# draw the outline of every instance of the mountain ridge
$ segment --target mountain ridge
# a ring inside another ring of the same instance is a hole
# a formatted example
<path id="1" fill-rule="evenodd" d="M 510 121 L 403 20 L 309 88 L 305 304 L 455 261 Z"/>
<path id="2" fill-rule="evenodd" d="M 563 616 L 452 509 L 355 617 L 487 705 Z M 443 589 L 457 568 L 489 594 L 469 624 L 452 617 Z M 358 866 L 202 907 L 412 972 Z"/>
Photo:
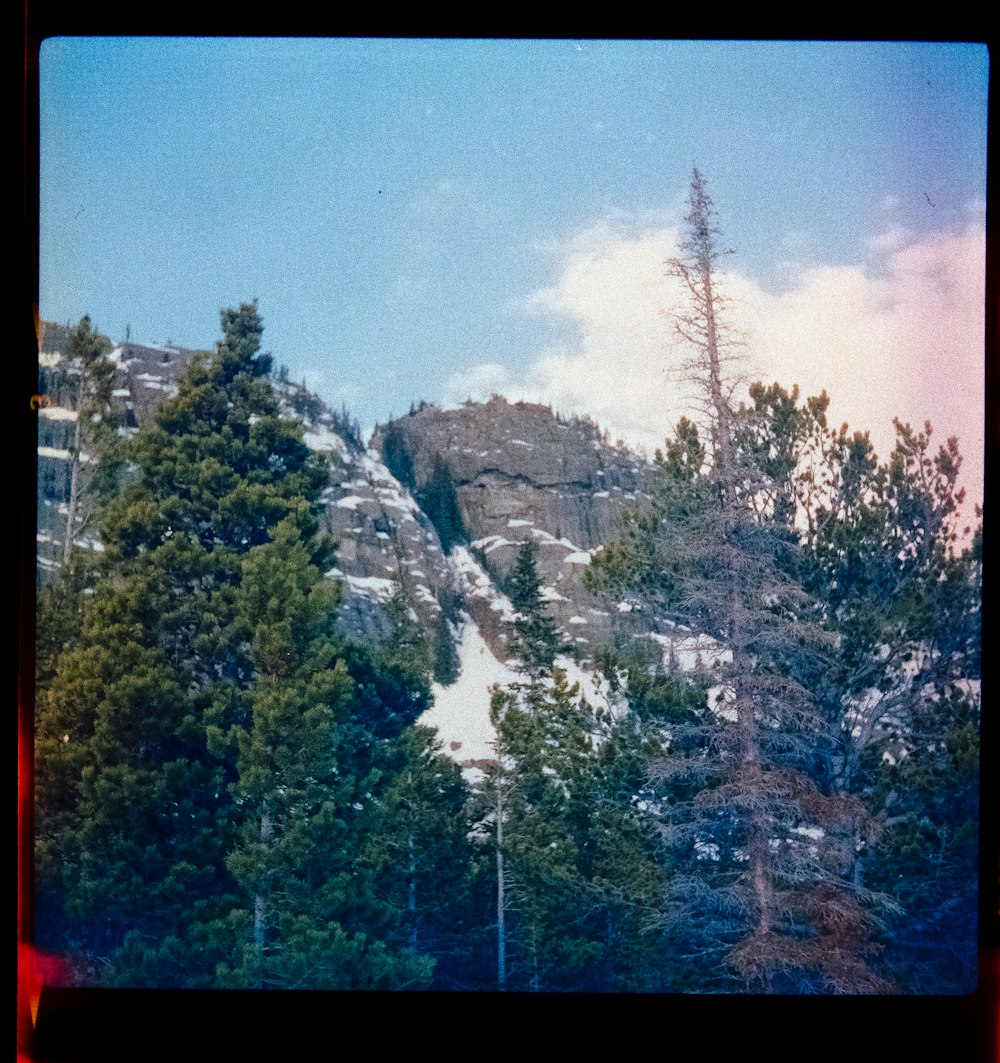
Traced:
<path id="1" fill-rule="evenodd" d="M 652 467 L 643 457 L 611 442 L 587 417 L 565 420 L 541 404 L 511 403 L 499 396 L 454 408 L 425 404 L 375 430 L 367 447 L 347 414 L 335 414 L 321 398 L 279 372 L 271 379 L 284 414 L 301 422 L 307 446 L 330 460 L 330 481 L 322 494 L 321 527 L 338 543 L 329 576 L 344 587 L 336 627 L 358 641 L 378 641 L 390 635 L 389 601 L 399 594 L 431 645 L 443 637 L 451 643 L 451 657 L 456 661 L 464 638 L 471 638 L 497 662 L 487 670 L 502 675 L 511 656 L 507 646 L 514 613 L 502 590 L 522 545 L 535 542 L 543 600 L 572 655 L 586 665 L 601 646 L 656 633 L 655 620 L 636 603 L 622 602 L 616 609 L 587 591 L 582 577 L 592 556 L 614 537 L 626 512 L 643 504 Z M 39 411 L 37 570 L 41 582 L 59 570 L 67 519 L 69 432 L 77 419 L 65 381 L 74 372 L 66 351 L 69 329 L 46 328 L 40 348 L 39 393 L 49 398 Z M 108 356 L 115 367 L 113 399 L 120 413 L 119 434 L 130 435 L 149 422 L 158 406 L 173 394 L 186 365 L 204 352 L 128 342 L 112 346 Z M 488 682 L 469 711 L 481 717 L 488 713 Z M 76 546 L 101 549 L 95 533 L 77 531 Z M 452 738 L 453 752 L 460 757 L 461 738 Z M 97 455 L 81 456 L 91 468 Z"/>

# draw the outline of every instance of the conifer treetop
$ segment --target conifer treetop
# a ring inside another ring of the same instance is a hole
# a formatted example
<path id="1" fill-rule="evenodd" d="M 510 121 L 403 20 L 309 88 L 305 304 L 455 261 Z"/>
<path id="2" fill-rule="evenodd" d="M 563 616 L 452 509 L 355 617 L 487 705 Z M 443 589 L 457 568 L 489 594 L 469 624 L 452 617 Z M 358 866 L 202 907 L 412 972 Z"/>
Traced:
<path id="1" fill-rule="evenodd" d="M 720 290 L 717 265 L 719 259 L 730 252 L 719 247 L 717 239 L 722 233 L 716 222 L 717 214 L 701 173 L 695 167 L 688 199 L 687 236 L 680 245 L 681 255 L 668 260 L 668 275 L 682 280 L 688 299 L 688 308 L 673 315 L 675 331 L 693 352 L 680 363 L 680 370 L 696 388 L 695 399 L 708 423 L 713 452 L 713 477 L 731 489 L 736 474 L 733 435 L 732 394 L 737 381 L 730 378 L 726 368 L 735 358 L 735 339 L 724 318 L 728 300 Z"/>

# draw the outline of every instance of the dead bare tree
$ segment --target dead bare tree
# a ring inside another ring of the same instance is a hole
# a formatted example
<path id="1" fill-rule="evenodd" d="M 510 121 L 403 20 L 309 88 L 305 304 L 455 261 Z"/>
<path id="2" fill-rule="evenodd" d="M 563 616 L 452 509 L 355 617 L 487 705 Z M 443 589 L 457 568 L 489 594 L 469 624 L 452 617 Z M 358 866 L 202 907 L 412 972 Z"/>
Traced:
<path id="1" fill-rule="evenodd" d="M 687 292 L 687 307 L 675 317 L 675 328 L 689 350 L 680 368 L 696 390 L 710 446 L 703 447 L 691 422 L 683 423 L 660 463 L 664 473 L 653 516 L 636 520 L 627 543 L 596 558 L 595 569 L 614 581 L 641 585 L 665 617 L 715 641 L 721 649 L 695 670 L 715 695 L 698 720 L 673 727 L 673 741 L 664 761 L 653 765 L 653 785 L 659 784 L 665 841 L 690 874 L 675 874 L 667 898 L 675 929 L 690 942 L 692 921 L 698 919 L 701 955 L 721 956 L 748 988 L 781 992 L 866 992 L 887 988 L 866 964 L 873 898 L 852 886 L 847 872 L 864 807 L 848 795 L 822 793 L 812 777 L 812 766 L 823 756 L 824 728 L 796 663 L 828 652 L 833 640 L 817 623 L 808 597 L 787 563 L 796 548 L 785 523 L 772 521 L 759 501 L 768 479 L 741 447 L 731 365 L 739 353 L 726 323 L 717 265 L 722 255 L 715 212 L 700 172 L 693 171 L 686 238 L 668 267 Z"/>

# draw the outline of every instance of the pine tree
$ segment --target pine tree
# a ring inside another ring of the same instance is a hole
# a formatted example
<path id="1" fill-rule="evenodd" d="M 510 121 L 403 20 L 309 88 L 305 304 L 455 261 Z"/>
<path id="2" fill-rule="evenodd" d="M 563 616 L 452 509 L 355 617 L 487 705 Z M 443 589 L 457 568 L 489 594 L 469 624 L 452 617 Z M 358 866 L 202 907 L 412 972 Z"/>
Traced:
<path id="1" fill-rule="evenodd" d="M 58 365 L 46 371 L 46 391 L 73 414 L 72 434 L 68 448 L 68 473 L 65 500 L 65 519 L 63 539 L 62 569 L 69 568 L 76 541 L 90 528 L 95 508 L 97 488 L 111 478 L 114 468 L 113 453 L 120 416 L 112 399 L 116 367 L 108 356 L 111 349 L 110 340 L 93 329 L 90 317 L 85 315 L 69 334 L 66 353 Z"/>
<path id="2" fill-rule="evenodd" d="M 823 674 L 825 713 L 831 738 L 831 787 L 860 795 L 875 819 L 852 869 L 855 880 L 889 893 L 900 906 L 886 935 L 885 967 L 898 986 L 920 992 L 967 992 L 976 978 L 976 910 L 982 575 L 981 528 L 959 530 L 963 493 L 956 487 L 961 460 L 955 438 L 932 452 L 930 424 L 919 433 L 897 421 L 897 445 L 886 464 L 879 463 L 867 437 L 841 430 L 827 434 L 827 474 L 821 499 L 814 505 L 804 555 L 806 577 L 840 639 L 837 666 Z"/>
<path id="3" fill-rule="evenodd" d="M 556 657 L 565 647 L 554 622 L 546 611 L 537 570 L 537 544 L 527 540 L 519 549 L 515 563 L 504 584 L 506 592 L 517 615 L 510 648 L 519 661 L 519 669 L 528 677 L 529 683 L 535 685 L 545 675 L 551 673 Z"/>
<path id="4" fill-rule="evenodd" d="M 669 619 L 713 641 L 719 649 L 702 657 L 703 682 L 716 692 L 695 723 L 676 725 L 669 752 L 654 768 L 661 787 L 663 836 L 684 873 L 674 872 L 666 897 L 677 928 L 700 927 L 703 932 L 685 943 L 720 989 L 727 985 L 783 992 L 853 992 L 879 990 L 885 985 L 866 964 L 872 920 L 865 893 L 850 882 L 851 854 L 864 807 L 848 794 L 823 793 L 810 773 L 824 733 L 814 694 L 800 679 L 833 642 L 817 622 L 811 600 L 796 579 L 796 546 L 770 501 L 770 472 L 743 446 L 726 365 L 734 355 L 725 330 L 715 212 L 699 172 L 693 172 L 687 238 L 671 267 L 687 288 L 691 308 L 676 320 L 677 331 L 694 352 L 683 367 L 698 389 L 709 445 L 685 422 L 660 458 L 661 486 L 651 513 L 635 518 L 624 541 L 595 558 L 594 581 L 625 584 L 651 595 Z"/>
<path id="5" fill-rule="evenodd" d="M 237 779 L 231 788 L 242 825 L 239 843 L 227 854 L 227 867 L 241 892 L 246 907 L 229 912 L 224 930 L 237 930 L 233 959 L 218 966 L 221 985 L 296 988 L 391 988 L 428 979 L 431 963 L 425 958 L 397 955 L 366 933 L 342 925 L 344 883 L 351 877 L 360 828 L 347 810 L 363 809 L 371 779 L 359 776 L 344 749 L 337 725 L 349 714 L 354 684 L 331 633 L 331 619 L 337 598 L 336 588 L 322 577 L 293 522 L 287 520 L 272 532 L 271 542 L 252 549 L 245 557 L 235 622 L 250 645 L 254 671 L 249 722 L 226 735 L 214 732 L 215 742 L 237 743 Z"/>
<path id="6" fill-rule="evenodd" d="M 126 447 L 136 473 L 102 513 L 103 571 L 84 610 L 78 646 L 61 656 L 51 688 L 40 702 L 37 728 L 39 911 L 42 930 L 71 951 L 90 954 L 105 968 L 130 929 L 150 943 L 165 940 L 194 914 L 227 902 L 227 887 L 222 870 L 231 827 L 225 764 L 206 750 L 204 722 L 226 705 L 238 713 L 250 664 L 233 630 L 233 596 L 248 535 L 223 535 L 224 516 L 235 510 L 255 471 L 257 492 L 273 496 L 280 517 L 309 503 L 268 464 L 267 432 L 296 455 L 301 470 L 312 464 L 292 425 L 281 423 L 257 362 L 251 330 L 230 327 L 216 360 L 194 364 L 175 398 L 162 407 L 156 424 Z M 83 976 L 93 981 L 99 975 L 96 967 Z M 140 983 L 146 972 L 132 972 Z"/>
<path id="7" fill-rule="evenodd" d="M 384 908 L 352 874 L 363 839 L 360 812 L 381 779 L 382 739 L 396 735 L 426 701 L 398 668 L 390 684 L 352 665 L 352 655 L 331 637 L 336 594 L 315 562 L 326 557 L 326 546 L 315 540 L 317 499 L 329 472 L 304 444 L 300 425 L 281 418 L 268 377 L 270 358 L 259 354 L 262 325 L 254 303 L 221 313 L 224 338 L 214 357 L 195 361 L 150 428 L 136 435 L 126 450 L 135 472 L 102 512 L 102 573 L 84 607 L 80 637 L 58 660 L 51 686 L 40 700 L 37 726 L 39 942 L 75 956 L 82 981 L 135 986 L 282 985 L 386 988 L 428 982 L 432 962 L 389 949 L 363 920 Z"/>
<path id="8" fill-rule="evenodd" d="M 446 686 L 453 684 L 459 677 L 459 659 L 454 636 L 446 613 L 443 608 L 437 615 L 434 625 L 432 649 L 433 661 L 433 677 L 436 682 Z"/>
<path id="9" fill-rule="evenodd" d="M 797 392 L 759 384 L 750 387 L 751 404 L 738 412 L 738 445 L 755 467 L 768 469 L 767 492 L 761 491 L 759 511 L 773 514 L 802 547 L 796 552 L 797 574 L 813 600 L 815 613 L 837 639 L 837 653 L 799 662 L 799 677 L 813 692 L 826 737 L 815 750 L 810 773 L 823 791 L 860 798 L 868 810 L 849 869 L 851 882 L 889 895 L 897 906 L 887 914 L 879 967 L 899 988 L 921 992 L 964 991 L 974 982 L 978 807 L 979 681 L 981 670 L 981 529 L 961 528 L 962 491 L 956 486 L 962 459 L 955 438 L 933 451 L 931 425 L 918 432 L 897 420 L 897 445 L 885 463 L 880 462 L 867 434 L 826 426 L 826 394 L 799 402 Z"/>
<path id="10" fill-rule="evenodd" d="M 492 691 L 491 718 L 496 733 L 494 761 L 487 765 L 483 787 L 495 858 L 497 987 L 502 991 L 512 988 L 541 989 L 555 963 L 543 913 L 545 904 L 539 880 L 548 870 L 550 887 L 572 879 L 571 865 L 558 850 L 558 810 L 548 798 L 551 778 L 557 772 L 549 760 L 562 754 L 572 757 L 568 732 L 557 736 L 555 731 L 574 710 L 572 699 L 579 691 L 568 689 L 564 674 L 551 675 L 559 643 L 555 626 L 545 612 L 535 560 L 536 549 L 530 541 L 522 546 L 505 586 L 515 611 L 510 649 L 516 656 L 515 667 L 526 679 Z M 562 889 L 549 888 L 548 900 L 558 903 L 565 895 Z"/>
<path id="11" fill-rule="evenodd" d="M 389 750 L 387 765 L 389 781 L 372 806 L 360 865 L 373 873 L 378 895 L 387 899 L 399 916 L 386 937 L 412 953 L 435 957 L 433 989 L 483 988 L 481 954 L 486 946 L 474 859 L 466 810 L 469 795 L 459 766 L 442 754 L 435 733 L 417 725 L 404 730 Z"/>

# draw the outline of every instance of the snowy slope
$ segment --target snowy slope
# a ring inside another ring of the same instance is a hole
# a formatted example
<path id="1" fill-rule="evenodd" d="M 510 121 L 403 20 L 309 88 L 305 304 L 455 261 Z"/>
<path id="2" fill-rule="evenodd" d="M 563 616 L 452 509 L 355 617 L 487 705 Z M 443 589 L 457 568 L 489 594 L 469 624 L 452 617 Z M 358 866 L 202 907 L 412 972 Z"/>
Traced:
<path id="1" fill-rule="evenodd" d="M 495 683 L 504 686 L 523 680 L 513 666 L 516 662 L 504 662 L 497 659 L 475 622 L 467 613 L 463 613 L 458 648 L 460 674 L 456 682 L 449 686 L 433 683 L 434 705 L 421 716 L 418 723 L 438 729 L 444 752 L 468 769 L 474 768 L 476 763 L 493 758 L 494 730 L 490 721 L 491 689 Z M 586 699 L 592 709 L 614 707 L 606 683 L 596 674 L 568 657 L 559 657 L 555 664 L 566 673 L 569 684 L 579 684 L 579 696 Z"/>
<path id="2" fill-rule="evenodd" d="M 506 685 L 518 679 L 517 673 L 505 663 L 496 659 L 476 625 L 467 614 L 463 613 L 458 648 L 460 673 L 456 683 L 446 687 L 437 683 L 433 684 L 434 705 L 418 720 L 421 724 L 437 728 L 445 752 L 462 764 L 492 759 L 495 733 L 489 718 L 491 688 L 493 684 Z"/>

